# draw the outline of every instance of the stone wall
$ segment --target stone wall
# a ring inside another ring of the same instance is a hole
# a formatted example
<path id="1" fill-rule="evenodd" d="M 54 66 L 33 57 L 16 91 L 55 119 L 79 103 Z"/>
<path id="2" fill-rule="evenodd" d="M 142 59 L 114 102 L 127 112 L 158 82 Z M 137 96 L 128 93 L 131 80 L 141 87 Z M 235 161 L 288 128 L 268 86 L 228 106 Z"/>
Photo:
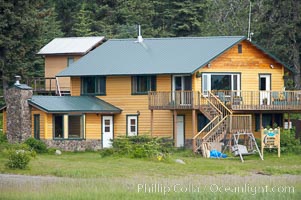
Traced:
<path id="1" fill-rule="evenodd" d="M 102 141 L 100 140 L 92 140 L 86 139 L 88 140 L 43 140 L 47 146 L 47 147 L 52 148 L 54 148 L 66 151 L 81 151 L 90 150 L 94 150 L 94 151 L 102 149 Z"/>
<path id="2" fill-rule="evenodd" d="M 7 135 L 8 141 L 12 143 L 21 142 L 25 140 L 31 136 L 31 115 L 29 106 L 27 100 L 31 98 L 33 93 L 31 88 L 26 85 L 17 85 L 19 86 L 14 86 L 6 90 L 5 97 L 7 117 Z"/>

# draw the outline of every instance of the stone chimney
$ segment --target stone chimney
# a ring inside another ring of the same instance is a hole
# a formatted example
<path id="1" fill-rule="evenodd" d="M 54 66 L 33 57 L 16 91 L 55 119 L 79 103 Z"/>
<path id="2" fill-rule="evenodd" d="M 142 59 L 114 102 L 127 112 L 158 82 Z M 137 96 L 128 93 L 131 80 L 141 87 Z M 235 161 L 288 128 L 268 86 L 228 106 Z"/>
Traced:
<path id="1" fill-rule="evenodd" d="M 15 76 L 16 80 L 15 84 L 11 87 L 7 89 L 5 96 L 6 107 L 7 117 L 7 137 L 9 142 L 14 143 L 18 142 L 22 142 L 31 136 L 31 115 L 29 106 L 27 100 L 31 98 L 33 94 L 32 88 L 25 84 L 20 84 L 21 76 Z"/>

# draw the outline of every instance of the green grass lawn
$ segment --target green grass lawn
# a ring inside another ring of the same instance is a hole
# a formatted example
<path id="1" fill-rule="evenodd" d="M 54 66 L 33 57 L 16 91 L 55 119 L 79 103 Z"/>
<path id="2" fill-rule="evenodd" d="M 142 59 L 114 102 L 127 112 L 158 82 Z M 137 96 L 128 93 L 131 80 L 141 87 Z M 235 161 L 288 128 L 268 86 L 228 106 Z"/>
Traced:
<path id="1" fill-rule="evenodd" d="M 207 159 L 197 156 L 192 156 L 189 151 L 176 153 L 171 156 L 170 160 L 161 162 L 155 160 L 139 159 L 134 159 L 119 157 L 106 157 L 102 158 L 98 152 L 81 152 L 75 153 L 65 152 L 60 156 L 44 154 L 40 154 L 30 162 L 29 168 L 25 170 L 12 170 L 8 169 L 4 166 L 5 158 L 1 155 L 0 162 L 0 173 L 9 173 L 31 175 L 43 175 L 63 177 L 82 178 L 115 177 L 131 177 L 134 175 L 143 175 L 161 177 L 194 175 L 195 174 L 203 175 L 228 174 L 246 175 L 250 173 L 260 173 L 269 175 L 292 174 L 301 175 L 301 159 L 300 155 L 290 154 L 292 155 L 283 155 L 279 158 L 274 154 L 265 154 L 265 160 L 261 161 L 257 155 L 245 157 L 245 162 L 241 163 L 238 157 L 231 157 L 227 159 Z M 186 164 L 181 166 L 173 161 L 178 158 L 182 159 Z"/>
<path id="2" fill-rule="evenodd" d="M 189 151 L 174 153 L 168 161 L 161 162 L 154 160 L 135 159 L 116 157 L 106 157 L 102 158 L 98 152 L 73 153 L 64 152 L 60 156 L 44 154 L 40 154 L 30 162 L 28 169 L 22 170 L 9 170 L 4 165 L 6 158 L 0 153 L 0 174 L 13 174 L 34 175 L 46 177 L 61 177 L 39 181 L 39 179 L 29 177 L 16 181 L 6 181 L 0 179 L 0 199 L 210 199 L 301 199 L 301 155 L 282 155 L 280 159 L 274 154 L 265 153 L 265 160 L 261 161 L 258 156 L 245 157 L 245 162 L 241 163 L 239 158 L 215 159 L 208 159 L 192 156 Z M 173 161 L 178 158 L 182 159 L 186 164 L 178 164 Z M 293 187 L 294 191 L 284 191 L 286 186 Z M 272 191 L 273 186 L 279 192 Z M 247 191 L 241 191 L 243 187 Z"/>

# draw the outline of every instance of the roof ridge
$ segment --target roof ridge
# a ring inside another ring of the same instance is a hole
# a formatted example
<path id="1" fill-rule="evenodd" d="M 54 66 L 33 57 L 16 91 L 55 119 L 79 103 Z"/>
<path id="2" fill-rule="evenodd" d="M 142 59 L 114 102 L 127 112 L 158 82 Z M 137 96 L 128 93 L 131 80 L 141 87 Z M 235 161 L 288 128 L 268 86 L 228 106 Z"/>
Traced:
<path id="1" fill-rule="evenodd" d="M 57 37 L 53 39 L 74 39 L 89 38 L 103 38 L 106 36 L 86 36 L 82 37 Z"/>
<path id="2" fill-rule="evenodd" d="M 246 36 L 241 35 L 239 36 L 198 36 L 182 37 L 168 37 L 152 38 L 144 38 L 144 40 L 174 40 L 181 39 L 185 40 L 190 39 L 208 39 L 225 38 L 246 38 Z M 134 41 L 138 39 L 134 38 L 115 38 L 117 39 L 112 38 L 114 39 L 109 39 L 109 41 Z"/>

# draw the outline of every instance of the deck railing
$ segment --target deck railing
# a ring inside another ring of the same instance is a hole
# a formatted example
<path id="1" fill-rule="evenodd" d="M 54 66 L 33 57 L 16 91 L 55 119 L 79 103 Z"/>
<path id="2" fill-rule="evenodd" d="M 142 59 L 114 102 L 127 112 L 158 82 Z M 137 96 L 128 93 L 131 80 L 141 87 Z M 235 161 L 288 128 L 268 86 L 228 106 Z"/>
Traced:
<path id="1" fill-rule="evenodd" d="M 222 101 L 230 108 L 233 110 L 301 110 L 301 91 L 245 91 L 239 90 L 241 91 L 235 90 L 237 91 L 211 91 Z"/>
<path id="2" fill-rule="evenodd" d="M 28 86 L 32 87 L 33 91 L 39 94 L 47 93 L 51 93 L 58 94 L 58 90 L 63 91 L 70 91 L 70 87 L 61 87 L 58 85 L 58 81 L 56 77 L 33 77 L 25 80 L 25 82 Z"/>
<path id="3" fill-rule="evenodd" d="M 250 115 L 230 115 L 229 131 L 233 133 L 236 132 L 252 132 L 252 116 Z"/>
<path id="4" fill-rule="evenodd" d="M 149 109 L 163 109 L 161 110 L 168 109 L 198 109 L 200 106 L 201 101 L 200 98 L 200 92 L 196 91 L 175 91 L 171 92 L 149 92 Z"/>
<path id="5" fill-rule="evenodd" d="M 55 77 L 32 77 L 34 78 L 30 78 L 26 80 L 25 79 L 25 83 L 29 86 L 32 87 L 34 91 L 56 91 L 56 81 Z"/>
<path id="6" fill-rule="evenodd" d="M 245 110 L 301 110 L 301 91 L 239 91 L 214 91 L 208 92 L 204 95 L 197 91 L 183 91 L 161 92 L 149 92 L 149 109 L 159 109 L 157 110 L 166 109 L 199 109 L 201 105 L 208 104 L 208 100 L 215 105 L 219 105 L 218 100 L 224 103 L 229 110 L 225 109 L 223 108 L 218 108 L 228 113 L 230 109 L 234 111 Z"/>

